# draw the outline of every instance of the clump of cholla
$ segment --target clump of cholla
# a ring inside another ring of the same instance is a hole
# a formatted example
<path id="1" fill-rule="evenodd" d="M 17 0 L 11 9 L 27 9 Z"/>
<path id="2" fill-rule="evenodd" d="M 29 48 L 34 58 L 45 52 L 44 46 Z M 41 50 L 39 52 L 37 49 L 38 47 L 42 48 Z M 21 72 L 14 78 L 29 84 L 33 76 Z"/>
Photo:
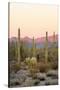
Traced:
<path id="1" fill-rule="evenodd" d="M 32 58 L 29 57 L 25 59 L 25 63 L 28 65 L 32 65 L 33 66 L 37 64 L 37 60 L 36 57 L 32 57 Z"/>
<path id="2" fill-rule="evenodd" d="M 28 66 L 28 68 L 30 71 L 32 76 L 34 77 L 36 72 L 38 72 L 37 65 L 37 61 L 36 57 L 31 57 L 33 58 L 28 57 L 28 59 L 27 57 L 25 61 Z"/>
<path id="3" fill-rule="evenodd" d="M 27 57 L 25 60 L 26 65 L 28 65 L 30 62 L 30 57 Z"/>

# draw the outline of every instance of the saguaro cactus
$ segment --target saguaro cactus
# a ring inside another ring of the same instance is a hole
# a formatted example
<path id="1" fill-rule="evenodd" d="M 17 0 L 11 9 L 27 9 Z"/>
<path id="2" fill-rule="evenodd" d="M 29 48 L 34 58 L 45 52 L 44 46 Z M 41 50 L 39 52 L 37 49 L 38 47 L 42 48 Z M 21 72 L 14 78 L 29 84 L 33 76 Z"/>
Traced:
<path id="1" fill-rule="evenodd" d="M 20 28 L 18 28 L 18 65 L 20 62 Z"/>
<path id="2" fill-rule="evenodd" d="M 53 32 L 53 48 L 55 45 L 55 41 L 56 43 L 55 38 L 55 32 Z"/>
<path id="3" fill-rule="evenodd" d="M 32 52 L 33 58 L 35 55 L 35 49 L 36 47 L 34 38 L 33 36 L 32 45 Z"/>
<path id="4" fill-rule="evenodd" d="M 45 61 L 47 65 L 48 57 L 48 32 L 46 32 L 46 37 L 45 48 Z"/>

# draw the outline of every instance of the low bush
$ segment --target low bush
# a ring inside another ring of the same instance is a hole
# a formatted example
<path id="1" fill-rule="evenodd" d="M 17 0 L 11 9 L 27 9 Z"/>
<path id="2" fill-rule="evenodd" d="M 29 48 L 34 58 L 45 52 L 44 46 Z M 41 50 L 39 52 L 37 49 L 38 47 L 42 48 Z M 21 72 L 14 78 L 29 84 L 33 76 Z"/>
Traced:
<path id="1" fill-rule="evenodd" d="M 51 69 L 58 69 L 58 63 L 53 62 L 52 64 L 51 62 Z"/>
<path id="2" fill-rule="evenodd" d="M 12 65 L 11 65 L 10 69 L 11 73 L 12 71 L 17 72 L 19 69 L 20 71 L 20 64 L 14 64 Z"/>
<path id="3" fill-rule="evenodd" d="M 47 64 L 42 62 L 38 63 L 38 68 L 40 72 L 47 72 L 50 68 L 50 64 L 48 62 Z"/>

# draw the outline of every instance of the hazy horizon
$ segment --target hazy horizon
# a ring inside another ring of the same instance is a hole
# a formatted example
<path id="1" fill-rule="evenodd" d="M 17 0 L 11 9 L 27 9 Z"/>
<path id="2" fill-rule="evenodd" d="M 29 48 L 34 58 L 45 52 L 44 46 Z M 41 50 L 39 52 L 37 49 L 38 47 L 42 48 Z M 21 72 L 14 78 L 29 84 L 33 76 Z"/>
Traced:
<path id="1" fill-rule="evenodd" d="M 54 31 L 57 35 L 58 33 L 58 29 L 57 31 L 58 26 L 57 19 L 58 15 L 57 11 L 58 7 L 54 5 L 47 5 L 33 4 L 18 3 L 10 3 L 10 37 L 17 37 L 18 33 L 18 28 L 20 28 L 21 36 L 22 38 L 27 36 L 28 37 L 32 38 L 34 36 L 36 38 L 45 36 L 46 31 L 48 31 L 48 35 L 50 36 L 51 34 L 52 36 Z"/>
<path id="2" fill-rule="evenodd" d="M 32 36 L 34 37 L 25 36 L 23 37 L 21 37 L 21 39 L 24 38 L 28 38 L 33 39 L 33 37 L 36 39 L 39 38 L 45 38 L 45 36 L 41 36 L 37 37 Z M 18 36 L 10 36 L 12 37 L 8 37 L 11 38 L 18 38 Z M 53 33 L 52 35 L 48 35 L 48 37 L 53 37 Z M 58 34 L 55 34 L 56 37 L 58 37 Z"/>

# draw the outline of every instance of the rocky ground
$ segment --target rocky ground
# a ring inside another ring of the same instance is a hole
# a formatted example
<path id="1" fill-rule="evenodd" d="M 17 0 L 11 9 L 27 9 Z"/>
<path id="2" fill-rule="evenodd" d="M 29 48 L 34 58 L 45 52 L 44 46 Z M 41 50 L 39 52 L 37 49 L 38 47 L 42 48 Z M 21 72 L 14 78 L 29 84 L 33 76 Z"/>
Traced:
<path id="1" fill-rule="evenodd" d="M 31 86 L 40 86 L 44 85 L 42 86 L 47 85 L 57 85 L 58 83 L 58 71 L 56 70 L 50 70 L 46 73 L 42 73 L 40 72 L 36 73 L 35 77 L 34 78 L 32 77 L 30 72 L 28 71 L 30 70 L 26 70 L 20 69 L 20 70 L 15 73 L 16 72 L 11 72 L 10 75 L 10 87 L 24 87 L 28 86 L 26 87 Z"/>

